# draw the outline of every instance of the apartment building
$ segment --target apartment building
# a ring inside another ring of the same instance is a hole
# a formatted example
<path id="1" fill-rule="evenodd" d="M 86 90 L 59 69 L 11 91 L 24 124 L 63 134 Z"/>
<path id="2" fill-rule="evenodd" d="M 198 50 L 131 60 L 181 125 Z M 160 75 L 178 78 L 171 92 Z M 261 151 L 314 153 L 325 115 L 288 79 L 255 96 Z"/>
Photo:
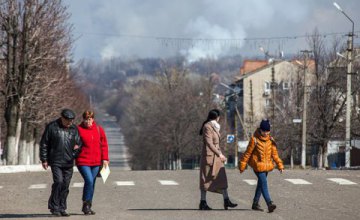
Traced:
<path id="1" fill-rule="evenodd" d="M 302 91 L 293 91 L 300 82 L 302 83 L 304 78 L 304 65 L 299 61 L 276 61 L 268 63 L 267 61 L 261 60 L 246 60 L 240 69 L 240 73 L 235 80 L 235 85 L 241 89 L 238 99 L 238 108 L 242 118 L 240 122 L 242 129 L 241 129 L 239 138 L 246 140 L 258 126 L 260 120 L 266 118 L 273 119 L 275 114 L 286 114 L 283 112 L 287 110 L 288 106 L 296 107 L 300 103 L 295 103 L 302 100 L 293 99 L 291 93 Z M 308 82 L 312 81 L 313 76 L 308 73 L 311 72 L 306 70 Z M 314 63 L 308 61 L 307 66 L 308 68 Z"/>

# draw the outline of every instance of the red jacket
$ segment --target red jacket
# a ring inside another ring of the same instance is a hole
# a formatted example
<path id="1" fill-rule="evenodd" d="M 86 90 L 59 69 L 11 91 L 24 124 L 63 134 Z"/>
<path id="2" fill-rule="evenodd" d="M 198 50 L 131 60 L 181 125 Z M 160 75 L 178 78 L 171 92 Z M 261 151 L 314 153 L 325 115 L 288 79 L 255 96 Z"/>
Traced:
<path id="1" fill-rule="evenodd" d="M 101 165 L 103 160 L 109 161 L 108 154 L 108 145 L 106 136 L 104 131 L 102 127 L 97 125 L 94 120 L 93 126 L 87 128 L 82 124 L 78 125 L 78 128 L 81 140 L 83 144 L 82 147 L 81 152 L 76 160 L 76 165 L 85 166 L 97 166 Z"/>

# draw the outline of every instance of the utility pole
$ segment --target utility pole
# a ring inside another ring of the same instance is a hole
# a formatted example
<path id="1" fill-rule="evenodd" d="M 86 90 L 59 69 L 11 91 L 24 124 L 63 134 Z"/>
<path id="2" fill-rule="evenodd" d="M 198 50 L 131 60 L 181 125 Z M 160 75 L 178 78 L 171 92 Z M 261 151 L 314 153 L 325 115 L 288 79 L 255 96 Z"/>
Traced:
<path id="1" fill-rule="evenodd" d="M 253 98 L 253 91 L 252 80 L 250 80 L 250 132 L 253 132 L 254 116 Z M 244 131 L 245 133 L 245 130 Z"/>
<path id="2" fill-rule="evenodd" d="M 354 27 L 353 25 L 352 33 L 349 33 L 347 53 L 347 58 L 348 62 L 347 67 L 347 85 L 346 106 L 346 138 L 345 136 L 346 142 L 345 163 L 345 167 L 350 167 L 350 160 L 351 140 L 351 109 L 352 105 L 351 86 L 352 71 L 353 53 L 353 41 L 354 31 Z"/>
<path id="3" fill-rule="evenodd" d="M 276 87 L 275 76 L 275 60 L 272 60 L 271 75 L 271 88 L 272 96 L 271 94 L 272 98 L 271 96 L 272 104 L 272 122 L 271 122 L 274 126 L 275 122 L 275 91 Z"/>
<path id="4" fill-rule="evenodd" d="M 309 53 L 311 53 L 311 51 L 307 50 L 302 50 L 299 52 L 303 53 L 304 57 L 304 65 L 303 63 L 304 71 L 304 84 L 303 99 L 304 97 L 303 104 L 303 109 L 302 128 L 302 147 L 301 162 L 301 166 L 304 170 L 306 167 L 306 141 L 307 141 L 306 137 L 307 129 L 306 131 L 307 112 L 307 82 L 306 78 L 307 60 Z"/>
<path id="5" fill-rule="evenodd" d="M 346 144 L 345 155 L 345 167 L 350 167 L 350 160 L 351 140 L 351 108 L 352 104 L 351 89 L 351 76 L 353 73 L 352 67 L 354 66 L 352 65 L 353 59 L 353 47 L 354 27 L 354 23 L 352 19 L 346 14 L 336 2 L 333 2 L 334 6 L 347 17 L 347 18 L 352 24 L 352 32 L 348 34 L 347 49 L 347 84 L 346 105 L 346 133 L 345 140 Z"/>
<path id="6" fill-rule="evenodd" d="M 272 59 L 269 59 L 269 64 L 271 61 L 271 82 L 270 86 L 271 90 L 271 95 L 272 107 L 271 105 L 272 111 L 272 116 L 271 114 L 272 122 L 272 127 L 276 127 L 274 126 L 275 124 L 275 90 L 277 87 L 277 85 L 275 79 L 275 65 L 276 60 L 281 60 L 283 56 L 283 52 L 280 53 L 280 55 L 279 59 L 276 59 L 276 57 L 272 55 L 270 55 L 268 51 L 265 51 L 263 47 L 258 48 L 265 54 L 266 59 L 270 58 Z"/>
<path id="7" fill-rule="evenodd" d="M 240 91 L 241 90 L 236 88 L 238 87 L 233 88 L 223 83 L 219 83 L 222 85 L 227 88 L 233 92 L 229 97 L 232 96 L 234 96 L 234 114 L 233 118 L 234 122 L 234 166 L 237 167 L 238 163 L 238 134 L 237 121 L 236 117 L 238 113 L 238 115 L 239 119 L 243 127 L 244 129 L 244 127 L 237 109 L 238 94 Z M 229 115 L 232 117 L 232 114 Z"/>

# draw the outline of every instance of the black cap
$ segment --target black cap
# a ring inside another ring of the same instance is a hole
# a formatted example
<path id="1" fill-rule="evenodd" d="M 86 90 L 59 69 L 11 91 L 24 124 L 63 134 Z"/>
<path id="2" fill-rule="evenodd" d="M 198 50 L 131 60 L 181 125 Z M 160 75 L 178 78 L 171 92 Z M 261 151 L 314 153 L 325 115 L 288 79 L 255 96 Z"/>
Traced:
<path id="1" fill-rule="evenodd" d="M 61 113 L 61 116 L 67 119 L 75 119 L 75 114 L 72 110 L 68 109 L 63 109 Z"/>
<path id="2" fill-rule="evenodd" d="M 262 120 L 260 124 L 260 129 L 264 131 L 270 131 L 271 126 L 269 120 Z"/>

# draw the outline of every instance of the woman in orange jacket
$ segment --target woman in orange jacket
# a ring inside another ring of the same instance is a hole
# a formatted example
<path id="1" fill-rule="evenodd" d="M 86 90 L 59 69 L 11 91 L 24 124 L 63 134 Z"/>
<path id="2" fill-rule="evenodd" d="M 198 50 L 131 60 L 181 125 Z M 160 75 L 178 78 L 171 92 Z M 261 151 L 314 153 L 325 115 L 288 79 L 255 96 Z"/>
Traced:
<path id="1" fill-rule="evenodd" d="M 259 204 L 259 200 L 262 194 L 268 206 L 268 211 L 273 212 L 277 206 L 271 200 L 268 188 L 267 179 L 268 172 L 272 171 L 274 169 L 274 165 L 273 161 L 275 161 L 280 172 L 282 173 L 284 168 L 282 160 L 279 158 L 276 144 L 274 140 L 270 135 L 270 124 L 269 120 L 262 120 L 259 128 L 255 132 L 251 139 L 247 148 L 241 159 L 239 166 L 240 173 L 244 172 L 247 164 L 249 164 L 253 169 L 258 179 L 257 185 L 253 201 L 252 210 L 263 211 Z"/>

